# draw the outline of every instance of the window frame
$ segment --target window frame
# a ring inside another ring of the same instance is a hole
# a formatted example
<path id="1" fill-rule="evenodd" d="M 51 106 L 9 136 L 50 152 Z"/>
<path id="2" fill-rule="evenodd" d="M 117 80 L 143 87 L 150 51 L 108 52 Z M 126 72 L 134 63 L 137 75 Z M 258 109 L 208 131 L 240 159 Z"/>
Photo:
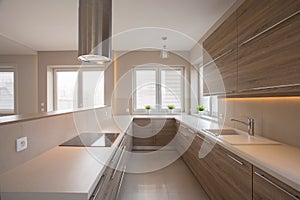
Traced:
<path id="1" fill-rule="evenodd" d="M 137 95 L 136 90 L 137 87 L 136 82 L 136 71 L 143 70 L 155 70 L 156 78 L 156 107 L 154 110 L 152 107 L 151 112 L 153 114 L 160 114 L 168 112 L 168 108 L 162 108 L 162 100 L 161 79 L 161 71 L 164 70 L 180 70 L 181 72 L 181 80 L 180 78 L 181 84 L 181 108 L 176 108 L 175 107 L 174 112 L 180 113 L 178 112 L 184 112 L 185 110 L 185 84 L 184 80 L 185 75 L 184 66 L 175 66 L 155 65 L 141 65 L 139 66 L 134 66 L 133 73 L 132 78 L 133 76 L 132 83 L 132 88 L 133 92 L 132 96 L 133 98 L 132 103 L 132 107 L 133 113 L 138 114 L 143 114 L 146 112 L 144 108 L 140 109 L 136 108 L 137 103 L 136 100 L 137 100 L 136 95 Z"/>
<path id="2" fill-rule="evenodd" d="M 205 110 L 202 115 L 208 117 L 213 118 L 217 118 L 218 116 L 218 112 L 216 115 L 213 111 L 213 100 L 218 100 L 218 97 L 213 95 L 205 96 L 203 95 L 204 81 L 203 75 L 204 77 L 203 70 L 204 66 L 201 64 L 199 66 L 199 98 L 198 102 L 200 106 L 201 104 L 201 99 L 204 98 L 208 98 L 209 110 L 210 111 Z M 217 98 L 217 99 L 211 99 L 213 98 Z"/>
<path id="3" fill-rule="evenodd" d="M 72 109 L 81 108 L 86 108 L 84 107 L 83 106 L 83 72 L 90 71 L 103 71 L 104 85 L 105 88 L 105 68 L 103 67 L 96 66 L 82 67 L 78 66 L 71 65 L 73 66 L 57 66 L 51 67 L 53 71 L 53 110 L 57 111 L 57 72 L 75 72 L 79 73 L 77 75 L 76 87 L 77 91 L 77 107 L 72 108 Z M 105 90 L 103 93 L 103 103 L 105 100 Z"/>
<path id="4" fill-rule="evenodd" d="M 1 110 L 0 108 L 0 116 L 10 115 L 14 115 L 18 113 L 18 96 L 17 83 L 17 73 L 16 66 L 14 64 L 10 64 L 2 63 L 0 65 L 0 72 L 13 72 L 14 76 L 14 108 L 12 112 L 11 112 L 7 110 Z"/>

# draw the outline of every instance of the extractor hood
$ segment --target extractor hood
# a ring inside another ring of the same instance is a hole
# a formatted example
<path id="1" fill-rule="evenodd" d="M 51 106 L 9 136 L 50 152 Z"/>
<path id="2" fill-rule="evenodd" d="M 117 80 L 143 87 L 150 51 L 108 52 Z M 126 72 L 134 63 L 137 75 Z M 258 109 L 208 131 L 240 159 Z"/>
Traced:
<path id="1" fill-rule="evenodd" d="M 111 37 L 112 33 L 112 0 L 79 0 L 79 40 L 78 59 L 85 62 L 89 62 L 98 64 L 102 64 L 108 62 L 112 60 L 112 41 Z"/>

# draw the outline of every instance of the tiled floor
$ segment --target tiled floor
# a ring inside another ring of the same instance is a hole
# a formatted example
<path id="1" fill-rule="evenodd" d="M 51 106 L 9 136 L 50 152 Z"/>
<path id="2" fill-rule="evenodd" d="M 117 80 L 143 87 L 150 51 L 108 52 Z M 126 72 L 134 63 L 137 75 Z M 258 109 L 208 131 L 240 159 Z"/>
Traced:
<path id="1" fill-rule="evenodd" d="M 208 198 L 202 188 L 188 168 L 185 164 L 183 160 L 180 158 L 172 164 L 167 167 L 157 171 L 149 173 L 139 174 L 127 173 L 124 178 L 124 180 L 119 197 L 119 200 L 207 200 Z"/>

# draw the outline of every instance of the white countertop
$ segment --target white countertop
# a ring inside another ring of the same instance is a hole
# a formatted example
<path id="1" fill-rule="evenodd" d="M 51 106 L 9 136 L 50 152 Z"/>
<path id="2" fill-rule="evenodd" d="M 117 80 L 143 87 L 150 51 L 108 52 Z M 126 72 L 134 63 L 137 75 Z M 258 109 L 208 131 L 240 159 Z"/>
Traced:
<path id="1" fill-rule="evenodd" d="M 223 137 L 215 137 L 204 133 L 200 129 L 214 128 L 218 128 L 218 124 L 207 120 L 191 116 L 176 116 L 175 118 L 183 123 L 188 126 L 196 130 L 201 131 L 201 133 L 212 139 L 216 139 L 216 140 L 220 145 L 236 154 L 249 162 L 265 171 L 283 182 L 300 191 L 300 148 L 295 147 L 283 144 L 251 144 L 235 145 L 225 141 L 221 139 Z"/>
<path id="2" fill-rule="evenodd" d="M 3 200 L 21 198 L 25 200 L 39 199 L 48 200 L 60 199 L 69 200 L 79 200 L 88 199 L 94 189 L 104 170 L 104 166 L 103 162 L 107 162 L 112 155 L 122 136 L 122 133 L 111 148 L 103 147 L 99 148 L 95 147 L 56 147 L 37 157 L 1 175 L 1 188 Z M 230 144 L 210 135 L 206 137 L 215 138 L 219 144 L 256 166 L 264 170 L 289 185 L 300 191 L 300 149 L 290 146 L 281 144 L 273 145 L 230 145 Z M 140 115 L 138 116 L 131 116 L 131 119 L 135 117 L 138 118 L 148 117 L 153 118 L 174 118 L 192 129 L 199 131 L 205 128 L 220 128 L 217 123 L 207 120 L 188 115 Z M 128 117 L 119 116 L 116 120 L 124 131 L 129 124 Z M 5 198 L 6 192 L 15 194 L 14 198 Z"/>
<path id="3" fill-rule="evenodd" d="M 96 185 L 104 171 L 106 163 L 108 163 L 121 139 L 124 134 L 120 134 L 112 147 L 65 147 L 58 146 L 27 162 L 1 175 L 1 184 L 2 200 L 13 199 L 21 199 L 26 200 L 41 199 L 45 200 L 50 199 L 78 200 L 89 199 Z"/>

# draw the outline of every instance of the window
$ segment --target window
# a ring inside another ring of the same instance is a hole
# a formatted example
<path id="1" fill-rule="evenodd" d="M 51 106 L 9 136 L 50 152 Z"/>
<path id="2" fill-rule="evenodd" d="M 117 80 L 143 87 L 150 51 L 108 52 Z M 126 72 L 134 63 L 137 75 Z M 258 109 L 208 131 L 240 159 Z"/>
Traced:
<path id="1" fill-rule="evenodd" d="M 13 114 L 15 114 L 16 110 L 15 99 L 15 72 L 13 68 L 11 67 L 5 67 L 1 68 L 0 69 L 0 115 Z"/>
<path id="2" fill-rule="evenodd" d="M 218 97 L 216 96 L 203 96 L 203 89 L 205 82 L 204 84 L 203 77 L 203 67 L 200 67 L 199 88 L 199 103 L 205 107 L 205 111 L 203 113 L 204 115 L 214 117 L 218 117 Z"/>
<path id="3" fill-rule="evenodd" d="M 143 66 L 141 67 L 136 67 L 134 71 L 134 97 L 133 106 L 135 112 L 144 111 L 145 105 L 152 105 L 152 111 L 157 112 L 165 111 L 168 105 L 174 105 L 177 111 L 183 111 L 183 67 L 147 67 Z"/>
<path id="4" fill-rule="evenodd" d="M 71 109 L 75 108 L 84 107 L 92 107 L 104 105 L 104 71 L 101 69 L 88 68 L 77 70 L 79 69 L 57 68 L 54 71 L 54 104 L 55 110 Z"/>

